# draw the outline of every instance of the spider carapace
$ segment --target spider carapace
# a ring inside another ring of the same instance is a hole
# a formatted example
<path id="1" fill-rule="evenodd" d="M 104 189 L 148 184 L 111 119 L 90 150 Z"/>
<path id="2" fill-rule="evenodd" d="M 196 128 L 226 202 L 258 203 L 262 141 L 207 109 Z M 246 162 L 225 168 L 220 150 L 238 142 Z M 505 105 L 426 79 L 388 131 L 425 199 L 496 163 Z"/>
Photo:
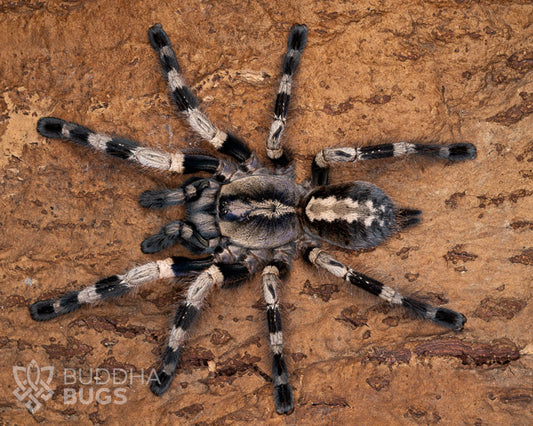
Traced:
<path id="1" fill-rule="evenodd" d="M 142 207 L 158 209 L 177 204 L 186 204 L 187 218 L 168 224 L 141 243 L 142 252 L 154 253 L 178 243 L 200 257 L 172 257 L 132 268 L 122 275 L 113 275 L 85 288 L 68 293 L 56 299 L 38 301 L 29 307 L 34 320 L 49 320 L 85 305 L 121 296 L 148 282 L 163 278 L 192 278 L 184 300 L 179 304 L 157 377 L 151 384 L 151 390 L 158 396 L 168 389 L 174 377 L 185 338 L 200 310 L 202 303 L 213 286 L 230 287 L 238 285 L 260 271 L 261 276 L 272 357 L 272 374 L 275 406 L 278 413 L 290 413 L 293 409 L 293 394 L 283 353 L 283 340 L 278 289 L 294 258 L 300 255 L 308 262 L 395 305 L 401 305 L 419 316 L 454 330 L 461 330 L 466 320 L 462 314 L 404 296 L 376 280 L 355 271 L 332 257 L 322 246 L 335 246 L 345 249 L 363 249 L 377 246 L 397 231 L 420 222 L 420 210 L 397 207 L 381 189 L 368 182 L 352 182 L 330 185 L 328 173 L 330 165 L 341 162 L 354 162 L 413 154 L 454 161 L 474 159 L 477 151 L 471 143 L 458 143 L 449 145 L 403 142 L 357 147 L 324 148 L 313 160 L 311 180 L 298 184 L 294 180 L 293 166 L 282 143 L 294 75 L 307 40 L 308 28 L 304 25 L 294 25 L 290 30 L 287 49 L 283 62 L 281 80 L 275 104 L 274 117 L 266 144 L 266 152 L 272 167 L 264 167 L 243 141 L 217 128 L 198 108 L 198 100 L 185 83 L 169 39 L 159 23 L 149 29 L 149 40 L 158 55 L 175 104 L 195 132 L 226 157 L 221 158 L 182 151 L 169 153 L 145 147 L 131 140 L 95 132 L 83 126 L 52 117 L 40 118 L 37 130 L 44 137 L 65 139 L 144 166 L 176 174 L 209 173 L 211 177 L 192 177 L 177 188 L 146 191 L 139 197 Z"/>

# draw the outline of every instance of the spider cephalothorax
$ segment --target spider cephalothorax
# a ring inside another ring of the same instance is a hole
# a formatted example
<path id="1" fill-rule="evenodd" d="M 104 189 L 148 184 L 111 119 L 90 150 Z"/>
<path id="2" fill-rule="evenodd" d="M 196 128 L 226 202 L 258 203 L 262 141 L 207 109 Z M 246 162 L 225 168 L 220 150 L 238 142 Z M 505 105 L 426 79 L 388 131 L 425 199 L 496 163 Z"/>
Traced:
<path id="1" fill-rule="evenodd" d="M 38 301 L 29 307 L 34 320 L 48 320 L 95 302 L 123 295 L 147 282 L 162 278 L 193 277 L 185 299 L 180 303 L 157 376 L 150 389 L 159 396 L 168 389 L 174 376 L 185 337 L 210 289 L 215 285 L 224 287 L 237 285 L 256 273 L 261 271 L 273 365 L 274 398 L 277 413 L 289 413 L 293 408 L 293 398 L 282 350 L 283 339 L 277 290 L 294 257 L 300 255 L 312 264 L 394 304 L 401 305 L 422 317 L 454 330 L 461 330 L 466 320 L 462 314 L 403 296 L 391 288 L 344 265 L 320 248 L 323 242 L 346 249 L 363 249 L 377 246 L 398 230 L 419 222 L 420 210 L 398 208 L 381 189 L 367 182 L 352 182 L 330 185 L 328 177 L 329 165 L 339 162 L 352 162 L 413 154 L 458 161 L 475 158 L 476 150 L 472 144 L 432 145 L 403 142 L 360 147 L 327 148 L 318 153 L 312 165 L 312 179 L 301 184 L 295 183 L 293 169 L 282 145 L 282 138 L 291 92 L 292 80 L 307 40 L 307 26 L 298 24 L 291 28 L 275 108 L 275 116 L 266 145 L 267 156 L 272 162 L 273 169 L 263 167 L 244 142 L 218 129 L 198 108 L 199 102 L 182 79 L 177 61 L 167 36 L 160 24 L 149 29 L 149 40 L 158 55 L 174 101 L 195 132 L 228 159 L 182 152 L 167 153 L 144 147 L 129 139 L 97 133 L 83 126 L 52 117 L 40 118 L 37 131 L 43 136 L 69 140 L 145 166 L 177 174 L 208 173 L 213 177 L 193 177 L 177 188 L 144 192 L 140 197 L 142 207 L 158 209 L 177 204 L 186 204 L 187 218 L 170 223 L 141 244 L 144 253 L 154 253 L 178 243 L 203 258 L 172 257 L 132 268 L 124 274 L 111 276 L 83 289 L 70 292 L 57 299 Z"/>

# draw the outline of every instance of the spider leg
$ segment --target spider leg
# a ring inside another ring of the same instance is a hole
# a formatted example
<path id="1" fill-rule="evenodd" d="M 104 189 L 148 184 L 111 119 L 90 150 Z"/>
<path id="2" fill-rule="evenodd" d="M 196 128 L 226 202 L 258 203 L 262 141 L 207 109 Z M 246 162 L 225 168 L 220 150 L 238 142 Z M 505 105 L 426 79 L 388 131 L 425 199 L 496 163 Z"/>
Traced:
<path id="1" fill-rule="evenodd" d="M 449 145 L 439 144 L 429 144 L 431 145 L 405 142 L 398 142 L 367 146 L 359 148 L 350 147 L 332 148 L 325 148 L 316 155 L 312 164 L 312 181 L 314 185 L 326 185 L 328 182 L 328 174 L 330 165 L 335 163 L 344 162 L 352 162 L 401 156 L 413 154 L 445 159 L 452 161 L 462 161 L 476 158 L 477 153 L 474 145 L 469 143 L 458 143 Z"/>
<path id="2" fill-rule="evenodd" d="M 231 156 L 240 163 L 247 163 L 251 165 L 254 161 L 255 157 L 245 143 L 236 137 L 220 130 L 209 120 L 209 118 L 198 109 L 199 101 L 186 84 L 180 73 L 180 68 L 176 57 L 171 45 L 169 38 L 160 24 L 156 24 L 149 29 L 148 34 L 150 43 L 154 50 L 158 53 L 161 65 L 167 79 L 169 87 L 172 97 L 180 112 L 183 113 L 190 126 L 200 137 L 208 142 L 221 153 Z"/>
<path id="3" fill-rule="evenodd" d="M 180 256 L 174 256 L 171 258 L 172 262 L 171 266 L 174 277 L 186 277 L 195 276 L 209 267 L 215 262 L 214 256 L 208 256 L 201 258 L 194 258 L 196 259 Z"/>
<path id="4" fill-rule="evenodd" d="M 188 289 L 186 299 L 180 303 L 176 313 L 166 349 L 164 351 L 161 365 L 157 372 L 157 379 L 151 382 L 150 388 L 153 393 L 158 396 L 162 395 L 169 387 L 174 377 L 185 338 L 200 310 L 203 302 L 208 293 L 215 284 L 223 287 L 236 281 L 243 281 L 253 273 L 245 261 L 232 264 L 227 264 L 218 262 L 207 268 L 199 274 Z"/>
<path id="5" fill-rule="evenodd" d="M 293 411 L 293 400 L 292 389 L 289 383 L 289 377 L 282 350 L 283 348 L 283 338 L 280 312 L 279 307 L 278 288 L 281 284 L 280 276 L 282 276 L 288 271 L 288 264 L 281 262 L 274 261 L 269 263 L 263 270 L 262 279 L 264 298 L 267 305 L 267 319 L 270 345 L 273 355 L 272 371 L 274 384 L 274 398 L 277 414 L 287 414 Z"/>
<path id="6" fill-rule="evenodd" d="M 434 322 L 439 325 L 459 331 L 463 328 L 466 318 L 462 314 L 446 308 L 434 307 L 428 304 L 402 295 L 391 288 L 376 280 L 357 272 L 341 263 L 326 252 L 316 247 L 310 247 L 306 250 L 305 257 L 311 264 L 324 269 L 333 275 L 344 279 L 352 284 L 385 300 L 394 305 L 400 305 L 410 310 L 417 315 Z"/>
<path id="7" fill-rule="evenodd" d="M 78 144 L 102 151 L 109 155 L 132 161 L 140 165 L 164 171 L 174 172 L 180 174 L 189 174 L 204 171 L 215 175 L 223 166 L 222 161 L 213 157 L 202 155 L 191 155 L 180 152 L 170 153 L 141 146 L 137 142 L 120 137 L 97 133 L 79 124 L 67 122 L 61 119 L 50 117 L 44 117 L 39 119 L 37 126 L 38 132 L 44 137 L 69 140 Z"/>
<path id="8" fill-rule="evenodd" d="M 141 244 L 141 250 L 145 253 L 149 254 L 158 252 L 177 243 L 181 244 L 193 253 L 209 253 L 214 251 L 218 245 L 220 240 L 218 237 L 207 239 L 203 237 L 192 223 L 178 220 L 165 225 L 159 232 L 145 239 Z"/>
<path id="9" fill-rule="evenodd" d="M 282 75 L 275 103 L 274 120 L 271 126 L 266 146 L 267 157 L 275 164 L 282 167 L 286 166 L 289 161 L 288 157 L 282 146 L 282 137 L 284 132 L 293 82 L 292 77 L 296 71 L 300 60 L 301 54 L 306 45 L 308 29 L 306 25 L 293 25 L 290 31 L 288 39 L 287 50 L 283 63 L 282 70 Z"/>
<path id="10" fill-rule="evenodd" d="M 147 190 L 140 194 L 139 199 L 139 204 L 143 207 L 155 209 L 160 209 L 171 206 L 186 203 L 186 195 L 185 188 L 181 187 L 174 189 Z"/>
<path id="11" fill-rule="evenodd" d="M 142 284 L 159 279 L 185 275 L 185 271 L 190 272 L 205 265 L 206 259 L 193 261 L 186 270 L 183 258 L 175 257 L 153 262 L 132 268 L 123 275 L 113 275 L 85 288 L 67 293 L 60 297 L 55 299 L 43 300 L 33 303 L 29 308 L 32 319 L 39 321 L 49 320 L 78 309 L 82 306 L 118 297 L 138 288 Z"/>
<path id="12" fill-rule="evenodd" d="M 201 195 L 204 189 L 208 188 L 211 185 L 209 180 L 197 177 L 193 177 L 176 189 L 171 189 L 149 190 L 142 193 L 139 198 L 139 204 L 142 206 L 147 208 L 158 209 L 197 200 Z"/>

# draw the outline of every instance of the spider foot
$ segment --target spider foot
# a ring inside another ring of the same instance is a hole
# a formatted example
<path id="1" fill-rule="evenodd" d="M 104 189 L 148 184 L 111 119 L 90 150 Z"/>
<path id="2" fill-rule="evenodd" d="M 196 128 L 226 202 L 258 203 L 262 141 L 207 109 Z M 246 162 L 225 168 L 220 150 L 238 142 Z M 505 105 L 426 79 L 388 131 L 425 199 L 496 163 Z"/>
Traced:
<path id="1" fill-rule="evenodd" d="M 288 380 L 288 372 L 282 353 L 275 353 L 273 359 L 273 370 L 274 392 L 274 399 L 277 413 L 282 414 L 289 414 L 293 409 L 293 401 L 292 390 Z"/>
<path id="2" fill-rule="evenodd" d="M 446 158 L 451 161 L 463 161 L 477 158 L 477 152 L 476 148 L 473 144 L 469 143 L 456 143 L 446 147 L 447 153 Z"/>
<path id="3" fill-rule="evenodd" d="M 288 39 L 288 50 L 294 49 L 302 52 L 306 45 L 307 40 L 308 28 L 305 24 L 296 24 L 291 27 Z"/>
<path id="4" fill-rule="evenodd" d="M 38 120 L 37 127 L 37 131 L 43 136 L 48 138 L 65 139 L 69 139 L 74 142 L 85 146 L 89 145 L 88 137 L 93 133 L 90 129 L 75 123 L 70 123 L 58 118 L 52 117 L 43 117 Z"/>
<path id="5" fill-rule="evenodd" d="M 179 360 L 181 349 L 178 347 L 175 351 L 168 345 L 163 356 L 163 361 L 161 366 L 157 372 L 155 380 L 154 378 L 150 385 L 150 389 L 155 395 L 160 396 L 167 391 L 174 378 L 175 372 Z"/>
<path id="6" fill-rule="evenodd" d="M 60 119 L 52 117 L 43 117 L 38 120 L 37 131 L 43 136 L 50 138 L 62 138 L 62 132 L 63 126 L 66 122 Z"/>
<path id="7" fill-rule="evenodd" d="M 30 314 L 33 320 L 38 321 L 44 321 L 56 318 L 59 314 L 55 312 L 54 305 L 53 307 L 54 300 L 42 300 L 44 301 L 39 301 L 29 306 Z"/>
<path id="8" fill-rule="evenodd" d="M 164 372 L 165 371 L 158 370 L 157 375 L 157 380 L 154 380 L 151 382 L 150 389 L 156 396 L 160 396 L 167 391 L 170 385 L 173 380 L 174 376 L 173 374 L 169 375 Z"/>
<path id="9" fill-rule="evenodd" d="M 290 384 L 282 384 L 280 385 L 276 385 L 274 389 L 274 398 L 276 410 L 277 414 L 289 414 L 294 410 L 292 390 Z"/>
<path id="10" fill-rule="evenodd" d="M 150 27 L 148 33 L 150 45 L 158 52 L 164 47 L 171 45 L 169 37 L 163 29 L 161 23 L 157 23 Z"/>
<path id="11" fill-rule="evenodd" d="M 459 331 L 463 329 L 464 325 L 467 321 L 467 318 L 462 314 L 446 308 L 437 308 L 436 310 L 434 319 L 431 320 L 442 326 L 448 327 L 456 331 Z"/>
<path id="12" fill-rule="evenodd" d="M 59 316 L 73 311 L 77 309 L 81 306 L 78 300 L 79 291 L 75 291 L 66 294 L 57 299 L 49 299 L 36 302 L 29 306 L 30 314 L 33 320 L 38 321 L 45 321 L 53 319 Z"/>
<path id="13" fill-rule="evenodd" d="M 447 308 L 438 307 L 434 307 L 426 303 L 415 300 L 404 296 L 402 300 L 402 305 L 416 314 L 441 326 L 453 329 L 455 331 L 459 331 L 463 329 L 464 325 L 467 321 L 466 317 L 462 314 Z"/>

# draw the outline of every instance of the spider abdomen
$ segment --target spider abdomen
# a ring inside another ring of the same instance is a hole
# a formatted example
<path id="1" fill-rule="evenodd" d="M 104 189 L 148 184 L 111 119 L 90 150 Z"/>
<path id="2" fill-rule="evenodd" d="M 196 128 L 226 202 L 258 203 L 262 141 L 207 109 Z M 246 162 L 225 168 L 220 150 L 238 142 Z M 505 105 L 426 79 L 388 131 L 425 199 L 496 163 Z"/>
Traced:
<path id="1" fill-rule="evenodd" d="M 273 248 L 282 246 L 296 239 L 299 225 L 297 217 L 298 194 L 295 184 L 290 180 L 282 177 L 267 175 L 255 175 L 238 179 L 222 186 L 219 197 L 218 206 L 218 222 L 221 235 L 230 238 L 232 243 L 249 248 Z"/>
<path id="2" fill-rule="evenodd" d="M 303 201 L 303 223 L 307 232 L 335 245 L 351 249 L 359 249 L 375 247 L 392 235 L 396 228 L 396 211 L 392 201 L 381 189 L 374 185 L 366 182 L 351 182 L 335 185 L 328 185 L 317 188 L 308 194 Z"/>

